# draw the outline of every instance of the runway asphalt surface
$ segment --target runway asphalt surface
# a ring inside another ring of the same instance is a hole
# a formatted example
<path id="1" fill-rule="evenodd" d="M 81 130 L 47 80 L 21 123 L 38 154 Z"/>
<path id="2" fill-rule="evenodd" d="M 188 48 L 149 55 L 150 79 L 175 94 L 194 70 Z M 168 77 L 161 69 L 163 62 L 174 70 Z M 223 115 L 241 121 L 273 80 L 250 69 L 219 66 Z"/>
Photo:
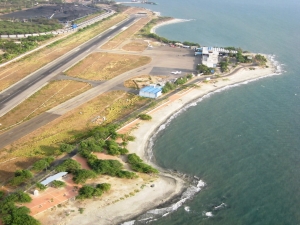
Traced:
<path id="1" fill-rule="evenodd" d="M 108 40 L 108 38 L 113 37 L 123 29 L 133 23 L 136 17 L 132 17 L 125 21 L 124 21 L 101 34 L 82 45 L 78 47 L 51 63 L 38 70 L 14 85 L 0 93 L 0 117 L 4 115 L 9 111 L 19 104 L 46 84 L 50 79 L 54 77 L 60 72 L 65 70 L 85 57 L 89 52 L 93 50 Z"/>

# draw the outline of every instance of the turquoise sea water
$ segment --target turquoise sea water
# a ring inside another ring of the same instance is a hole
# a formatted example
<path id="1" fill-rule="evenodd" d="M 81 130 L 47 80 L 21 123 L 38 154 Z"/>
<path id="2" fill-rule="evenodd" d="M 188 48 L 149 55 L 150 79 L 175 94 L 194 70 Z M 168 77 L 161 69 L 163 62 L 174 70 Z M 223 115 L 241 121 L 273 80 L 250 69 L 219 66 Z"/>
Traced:
<path id="1" fill-rule="evenodd" d="M 280 62 L 284 71 L 283 75 L 269 77 L 222 91 L 209 96 L 186 110 L 169 123 L 154 142 L 153 150 L 157 164 L 165 168 L 175 169 L 183 173 L 200 177 L 206 184 L 205 188 L 175 211 L 151 223 L 154 224 L 217 224 L 228 225 L 279 224 L 289 225 L 300 224 L 300 64 L 300 2 L 295 0 L 255 0 L 249 1 L 227 0 L 212 0 L 208 1 L 198 0 L 154 0 L 159 6 L 146 6 L 155 11 L 160 11 L 162 15 L 185 19 L 194 19 L 189 22 L 169 25 L 155 30 L 158 34 L 174 40 L 185 41 L 194 41 L 207 46 L 236 46 L 250 51 L 276 55 L 276 60 Z"/>

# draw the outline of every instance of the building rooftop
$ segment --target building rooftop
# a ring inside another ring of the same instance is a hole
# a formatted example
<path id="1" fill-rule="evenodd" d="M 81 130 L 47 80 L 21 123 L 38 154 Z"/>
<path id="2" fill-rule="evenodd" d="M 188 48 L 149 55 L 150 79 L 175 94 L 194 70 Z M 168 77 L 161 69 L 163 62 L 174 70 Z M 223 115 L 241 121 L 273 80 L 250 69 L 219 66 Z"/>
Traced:
<path id="1" fill-rule="evenodd" d="M 153 87 L 155 86 L 147 86 L 143 88 L 139 91 L 144 92 L 146 92 L 155 94 L 161 91 L 162 89 L 163 88 L 159 86 Z"/>
<path id="2" fill-rule="evenodd" d="M 43 181 L 40 183 L 46 186 L 47 185 L 53 181 L 58 179 L 66 175 L 67 174 L 69 173 L 66 172 L 62 172 L 58 173 L 54 175 L 47 178 Z"/>

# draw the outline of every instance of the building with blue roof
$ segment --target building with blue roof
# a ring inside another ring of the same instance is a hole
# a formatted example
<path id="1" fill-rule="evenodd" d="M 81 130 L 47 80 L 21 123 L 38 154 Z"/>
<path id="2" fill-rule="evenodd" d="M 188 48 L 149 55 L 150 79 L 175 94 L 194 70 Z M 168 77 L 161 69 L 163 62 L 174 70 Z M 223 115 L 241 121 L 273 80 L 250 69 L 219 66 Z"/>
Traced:
<path id="1" fill-rule="evenodd" d="M 140 88 L 139 95 L 142 97 L 153 98 L 157 98 L 162 95 L 162 87 L 158 86 L 147 86 L 145 87 L 141 89 Z"/>

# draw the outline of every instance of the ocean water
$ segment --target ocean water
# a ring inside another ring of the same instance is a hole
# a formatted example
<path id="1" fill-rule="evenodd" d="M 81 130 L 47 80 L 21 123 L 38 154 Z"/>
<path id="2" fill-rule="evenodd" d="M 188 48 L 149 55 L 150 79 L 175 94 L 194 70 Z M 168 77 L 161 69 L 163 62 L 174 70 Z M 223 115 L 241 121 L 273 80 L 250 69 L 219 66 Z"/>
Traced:
<path id="1" fill-rule="evenodd" d="M 275 59 L 281 64 L 282 74 L 239 85 L 207 96 L 183 111 L 170 121 L 154 140 L 153 151 L 157 164 L 168 169 L 175 169 L 186 174 L 199 177 L 206 185 L 198 188 L 190 199 L 183 198 L 177 202 L 178 208 L 171 204 L 171 210 L 160 213 L 157 219 L 153 216 L 158 210 L 139 218 L 153 217 L 151 224 L 232 225 L 264 225 L 268 224 L 289 225 L 300 224 L 300 63 L 300 1 L 292 0 L 255 0 L 249 1 L 227 0 L 212 0 L 208 1 L 198 0 L 152 0 L 160 4 L 156 6 L 140 5 L 162 13 L 162 15 L 191 20 L 191 21 L 162 27 L 155 30 L 158 34 L 173 40 L 197 42 L 206 46 L 236 46 L 249 51 L 275 55 Z M 133 224 L 139 224 L 149 220 L 141 220 Z"/>

